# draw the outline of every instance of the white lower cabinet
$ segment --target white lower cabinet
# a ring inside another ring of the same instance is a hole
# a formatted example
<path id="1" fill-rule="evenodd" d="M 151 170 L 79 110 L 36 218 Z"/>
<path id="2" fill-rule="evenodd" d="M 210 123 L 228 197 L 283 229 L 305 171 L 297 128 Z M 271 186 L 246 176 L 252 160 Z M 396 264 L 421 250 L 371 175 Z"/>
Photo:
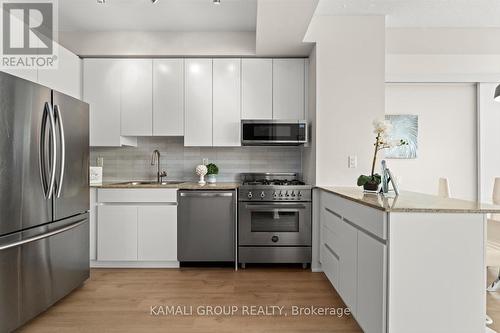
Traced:
<path id="1" fill-rule="evenodd" d="M 339 284 L 339 292 L 344 301 L 354 315 L 357 313 L 357 276 L 358 268 L 357 270 L 358 262 L 358 230 L 352 226 L 344 222 L 345 223 L 339 223 L 339 253 L 340 261 Z"/>
<path id="2" fill-rule="evenodd" d="M 177 256 L 177 218 L 176 189 L 98 189 L 97 194 L 97 259 L 93 266 L 104 267 L 178 267 Z"/>
<path id="3" fill-rule="evenodd" d="M 358 254 L 357 263 L 357 311 L 355 315 L 359 324 L 366 333 L 386 332 L 386 322 L 385 324 L 386 311 L 386 245 L 369 236 L 362 232 L 358 232 L 358 243 L 357 250 Z"/>
<path id="4" fill-rule="evenodd" d="M 377 212 L 369 215 L 355 204 L 331 194 L 324 192 L 320 196 L 320 261 L 325 274 L 354 316 L 365 333 L 379 333 L 386 332 L 386 282 L 386 267 L 387 257 L 385 240 L 376 236 L 362 227 L 368 224 L 373 230 L 382 232 L 385 228 L 385 218 Z"/>
<path id="5" fill-rule="evenodd" d="M 132 261 L 137 260 L 137 208 L 133 206 L 111 205 L 102 205 L 98 207 L 98 247 L 97 256 L 98 260 L 111 261 Z"/>
<path id="6" fill-rule="evenodd" d="M 138 260 L 143 261 L 177 261 L 177 206 L 150 206 L 138 207 Z"/>

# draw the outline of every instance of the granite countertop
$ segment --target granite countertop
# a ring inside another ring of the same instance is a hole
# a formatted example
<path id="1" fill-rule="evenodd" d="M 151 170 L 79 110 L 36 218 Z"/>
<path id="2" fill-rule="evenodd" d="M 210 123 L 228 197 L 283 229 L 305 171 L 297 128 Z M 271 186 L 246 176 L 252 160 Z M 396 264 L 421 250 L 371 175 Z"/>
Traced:
<path id="1" fill-rule="evenodd" d="M 184 190 L 230 190 L 237 189 L 240 185 L 239 183 L 227 182 L 218 182 L 214 184 L 210 184 L 200 185 L 196 182 L 188 182 L 160 184 L 155 183 L 132 185 L 130 181 L 128 182 L 124 182 L 108 183 L 104 183 L 97 185 L 90 185 L 90 187 L 95 188 L 104 188 L 121 189 L 142 188 L 157 189 L 170 188 Z"/>
<path id="2" fill-rule="evenodd" d="M 330 192 L 348 200 L 370 207 L 388 212 L 417 212 L 440 213 L 500 213 L 500 206 L 485 204 L 477 202 L 450 198 L 444 198 L 433 195 L 405 191 L 401 191 L 400 195 L 396 197 L 385 197 L 379 194 L 364 193 L 361 188 L 343 187 L 317 186 L 317 188 Z"/>

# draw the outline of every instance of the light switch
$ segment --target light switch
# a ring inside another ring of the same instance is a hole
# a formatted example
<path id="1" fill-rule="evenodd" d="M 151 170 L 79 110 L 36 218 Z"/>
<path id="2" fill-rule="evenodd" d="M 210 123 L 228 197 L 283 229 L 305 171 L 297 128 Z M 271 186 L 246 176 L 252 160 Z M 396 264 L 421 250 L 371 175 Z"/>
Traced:
<path id="1" fill-rule="evenodd" d="M 356 168 L 357 166 L 357 156 L 355 155 L 351 155 L 353 156 L 348 156 L 348 168 Z"/>
<path id="2" fill-rule="evenodd" d="M 209 164 L 208 163 L 208 158 L 203 158 L 202 160 L 202 164 L 205 165 Z"/>

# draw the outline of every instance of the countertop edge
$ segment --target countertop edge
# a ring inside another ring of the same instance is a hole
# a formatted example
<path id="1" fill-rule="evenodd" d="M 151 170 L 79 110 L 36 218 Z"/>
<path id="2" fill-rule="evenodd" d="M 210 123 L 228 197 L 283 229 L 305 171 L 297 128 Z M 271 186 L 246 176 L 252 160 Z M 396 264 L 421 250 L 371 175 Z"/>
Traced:
<path id="1" fill-rule="evenodd" d="M 315 186 L 314 189 L 319 189 L 338 196 L 344 199 L 381 211 L 388 213 L 428 213 L 473 214 L 479 214 L 500 213 L 500 207 L 496 208 L 492 205 L 484 204 L 458 199 L 444 199 L 455 201 L 457 205 L 461 203 L 465 204 L 466 203 L 470 204 L 485 205 L 485 208 L 465 208 L 431 207 L 427 208 L 423 207 L 403 207 L 399 208 L 385 207 L 368 202 L 340 192 L 333 187 L 319 186 Z M 444 200 L 436 196 L 421 193 L 405 192 L 401 195 L 410 194 L 429 197 L 434 197 L 438 200 Z M 382 199 L 393 200 L 398 198 L 384 198 L 380 196 Z M 344 189 L 349 189 L 353 190 L 353 188 L 344 187 Z M 379 195 L 377 194 L 368 194 L 371 195 Z"/>
<path id="2" fill-rule="evenodd" d="M 101 189 L 167 189 L 190 190 L 234 190 L 239 189 L 240 183 L 222 182 L 214 184 L 209 184 L 201 185 L 197 183 L 193 182 L 185 182 L 177 184 L 168 184 L 164 185 L 154 184 L 129 185 L 125 184 L 120 184 L 124 182 L 113 182 L 115 183 L 90 184 L 90 188 Z"/>

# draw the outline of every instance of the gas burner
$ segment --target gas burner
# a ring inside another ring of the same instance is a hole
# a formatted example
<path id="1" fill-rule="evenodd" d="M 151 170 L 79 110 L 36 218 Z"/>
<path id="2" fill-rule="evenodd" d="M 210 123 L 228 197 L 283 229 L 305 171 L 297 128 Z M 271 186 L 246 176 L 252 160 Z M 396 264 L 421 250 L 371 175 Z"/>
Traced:
<path id="1" fill-rule="evenodd" d="M 302 181 L 298 179 L 298 175 L 295 173 L 246 173 L 241 175 L 242 186 L 239 189 L 239 201 L 265 201 L 269 202 L 278 201 L 299 201 L 306 202 L 311 201 L 311 192 L 312 186 L 306 184 Z"/>
<path id="2" fill-rule="evenodd" d="M 286 186 L 305 185 L 305 183 L 301 181 L 294 179 L 290 180 L 288 179 L 257 179 L 259 180 L 249 181 L 244 181 L 243 184 L 246 185 L 267 185 Z"/>

